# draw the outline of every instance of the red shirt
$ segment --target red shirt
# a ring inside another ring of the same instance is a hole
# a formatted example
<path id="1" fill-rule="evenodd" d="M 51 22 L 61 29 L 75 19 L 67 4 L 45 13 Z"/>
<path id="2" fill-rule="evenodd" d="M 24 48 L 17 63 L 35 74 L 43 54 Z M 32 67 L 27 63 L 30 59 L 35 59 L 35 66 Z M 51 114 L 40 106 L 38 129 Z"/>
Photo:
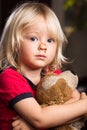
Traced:
<path id="1" fill-rule="evenodd" d="M 4 70 L 0 75 L 0 130 L 12 130 L 12 129 L 11 125 L 13 120 L 11 119 L 17 115 L 15 111 L 12 109 L 14 104 L 23 99 L 31 97 L 34 97 L 35 95 L 36 86 L 28 79 L 26 78 L 14 69 L 12 68 L 8 68 Z"/>
<path id="2" fill-rule="evenodd" d="M 5 69 L 2 73 L 1 71 L 0 78 L 0 130 L 12 130 L 12 129 L 11 125 L 13 120 L 12 121 L 13 117 L 14 117 L 18 115 L 13 108 L 13 105 L 19 101 L 26 98 L 33 97 L 35 96 L 36 86 L 28 79 L 22 75 L 18 72 L 17 73 L 16 69 L 10 68 Z M 55 71 L 55 73 L 60 74 L 61 72 L 62 71 L 59 70 Z"/>

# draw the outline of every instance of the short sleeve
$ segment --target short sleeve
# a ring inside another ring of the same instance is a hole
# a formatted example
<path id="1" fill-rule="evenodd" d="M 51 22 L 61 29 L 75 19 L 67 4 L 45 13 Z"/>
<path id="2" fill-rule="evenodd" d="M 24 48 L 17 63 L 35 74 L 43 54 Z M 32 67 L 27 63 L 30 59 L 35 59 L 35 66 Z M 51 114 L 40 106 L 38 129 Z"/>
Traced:
<path id="1" fill-rule="evenodd" d="M 16 71 L 12 69 L 7 69 L 1 73 L 0 76 L 0 99 L 8 106 L 10 104 L 12 106 L 17 102 L 25 98 L 32 97 L 33 97 L 32 91 L 31 87 L 26 80 L 21 74 Z"/>

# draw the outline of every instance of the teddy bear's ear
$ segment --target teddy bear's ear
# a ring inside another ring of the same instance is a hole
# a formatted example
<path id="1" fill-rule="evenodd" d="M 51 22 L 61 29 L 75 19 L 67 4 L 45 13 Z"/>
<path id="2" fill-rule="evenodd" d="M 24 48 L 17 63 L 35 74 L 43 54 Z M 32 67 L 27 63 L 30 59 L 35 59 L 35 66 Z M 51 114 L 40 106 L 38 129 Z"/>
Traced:
<path id="1" fill-rule="evenodd" d="M 59 76 L 59 78 L 64 78 L 68 84 L 72 89 L 76 88 L 78 84 L 78 76 L 73 72 L 75 71 L 65 70 L 67 71 L 63 71 Z"/>
<path id="2" fill-rule="evenodd" d="M 41 81 L 41 87 L 46 90 L 48 89 L 56 83 L 58 79 L 58 75 L 56 74 L 52 74 L 45 76 Z"/>

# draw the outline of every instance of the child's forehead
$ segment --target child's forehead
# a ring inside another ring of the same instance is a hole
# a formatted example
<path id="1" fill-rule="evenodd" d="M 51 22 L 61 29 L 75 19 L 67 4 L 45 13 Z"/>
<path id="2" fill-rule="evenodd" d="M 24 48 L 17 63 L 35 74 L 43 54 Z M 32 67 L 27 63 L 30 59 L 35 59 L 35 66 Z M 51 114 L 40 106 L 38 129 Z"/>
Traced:
<path id="1" fill-rule="evenodd" d="M 40 33 L 44 35 L 44 34 L 51 35 L 56 35 L 56 30 L 54 31 L 55 30 L 46 23 L 44 24 L 45 23 L 41 23 L 37 22 L 39 23 L 35 23 L 31 25 L 29 25 L 24 29 L 24 33 L 29 34 L 33 33 L 37 34 L 41 34 Z"/>
<path id="2" fill-rule="evenodd" d="M 49 28 L 46 30 L 43 29 L 45 28 L 37 29 L 39 28 L 35 29 L 37 28 L 28 27 L 24 32 L 23 30 L 23 34 L 26 35 L 33 35 L 44 36 L 56 38 L 57 34 L 53 32 L 54 31 L 49 29 Z"/>

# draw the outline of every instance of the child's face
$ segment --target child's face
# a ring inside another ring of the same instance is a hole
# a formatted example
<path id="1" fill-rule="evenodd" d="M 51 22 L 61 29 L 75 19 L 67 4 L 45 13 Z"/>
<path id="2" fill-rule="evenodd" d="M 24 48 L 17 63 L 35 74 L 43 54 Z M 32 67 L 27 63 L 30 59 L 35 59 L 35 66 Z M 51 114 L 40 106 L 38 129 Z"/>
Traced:
<path id="1" fill-rule="evenodd" d="M 56 52 L 57 46 L 56 39 L 55 41 L 54 37 L 50 36 L 49 32 L 47 28 L 47 24 L 45 20 L 42 16 L 38 16 L 38 17 L 35 23 L 28 29 L 24 32 L 23 33 L 23 41 L 21 42 L 20 55 L 21 60 L 23 64 L 22 63 L 22 67 L 28 67 L 30 69 L 40 69 L 46 66 L 51 63 L 54 59 Z"/>

